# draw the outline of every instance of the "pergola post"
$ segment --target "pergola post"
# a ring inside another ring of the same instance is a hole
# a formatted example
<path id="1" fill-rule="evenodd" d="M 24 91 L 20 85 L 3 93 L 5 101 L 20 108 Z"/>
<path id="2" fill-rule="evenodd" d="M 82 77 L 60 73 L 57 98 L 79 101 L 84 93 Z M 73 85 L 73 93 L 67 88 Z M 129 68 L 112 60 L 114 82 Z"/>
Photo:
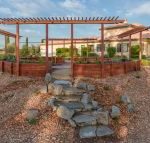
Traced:
<path id="1" fill-rule="evenodd" d="M 129 36 L 129 61 L 131 58 L 131 33 Z"/>
<path id="2" fill-rule="evenodd" d="M 74 33 L 73 28 L 73 24 L 71 24 L 71 75 L 73 78 L 73 56 L 74 52 L 73 45 L 73 40 L 74 36 L 73 31 Z"/>
<path id="3" fill-rule="evenodd" d="M 121 37 L 121 58 L 123 58 L 123 45 L 122 47 L 123 43 L 123 39 Z"/>
<path id="4" fill-rule="evenodd" d="M 142 32 L 140 32 L 140 44 L 139 57 L 140 61 L 142 58 L 142 51 L 143 47 L 142 40 Z"/>
<path id="5" fill-rule="evenodd" d="M 19 75 L 20 71 L 19 73 L 20 69 L 20 65 L 19 62 L 20 64 L 19 53 L 19 37 L 20 39 L 19 34 L 19 24 L 17 24 L 16 27 L 16 73 L 18 77 Z"/>
<path id="6" fill-rule="evenodd" d="M 104 24 L 101 24 L 101 61 L 103 64 L 104 60 Z"/>
<path id="7" fill-rule="evenodd" d="M 5 55 L 7 52 L 6 53 L 7 50 L 7 44 L 6 39 L 7 41 L 7 36 L 5 34 Z"/>
<path id="8" fill-rule="evenodd" d="M 53 38 L 51 41 L 51 54 L 52 64 L 53 62 Z"/>
<path id="9" fill-rule="evenodd" d="M 48 24 L 46 24 L 46 73 L 50 72 L 49 71 L 49 65 L 48 52 Z"/>

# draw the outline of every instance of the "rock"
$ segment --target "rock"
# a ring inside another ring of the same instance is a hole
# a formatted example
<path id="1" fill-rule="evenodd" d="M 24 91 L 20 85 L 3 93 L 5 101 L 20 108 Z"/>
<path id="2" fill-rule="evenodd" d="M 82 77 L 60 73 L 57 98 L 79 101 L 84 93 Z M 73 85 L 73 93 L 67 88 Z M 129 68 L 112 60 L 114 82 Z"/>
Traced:
<path id="1" fill-rule="evenodd" d="M 48 84 L 48 91 L 49 93 L 53 93 L 54 87 L 55 85 L 53 83 L 49 83 L 51 84 Z"/>
<path id="2" fill-rule="evenodd" d="M 55 104 L 56 100 L 57 101 L 55 97 L 51 97 L 48 101 L 47 103 L 49 107 L 50 105 L 53 109 L 53 111 L 57 110 L 57 106 Z"/>
<path id="3" fill-rule="evenodd" d="M 54 84 L 61 85 L 64 87 L 71 87 L 72 85 L 73 84 L 69 81 L 65 80 L 56 80 L 55 79 Z"/>
<path id="4" fill-rule="evenodd" d="M 109 123 L 109 112 L 107 111 L 102 111 L 104 112 L 101 111 L 97 113 L 97 121 L 99 124 L 108 125 Z"/>
<path id="5" fill-rule="evenodd" d="M 71 119 L 68 120 L 68 121 L 72 127 L 76 127 L 76 123 Z"/>
<path id="6" fill-rule="evenodd" d="M 29 109 L 28 111 L 27 109 L 26 118 L 28 120 L 36 119 L 39 115 L 39 110 L 37 109 Z"/>
<path id="7" fill-rule="evenodd" d="M 116 106 L 112 106 L 111 117 L 114 118 L 119 118 L 121 114 L 120 109 Z"/>
<path id="8" fill-rule="evenodd" d="M 58 95 L 63 95 L 63 87 L 60 85 L 54 85 L 53 93 L 55 96 Z"/>
<path id="9" fill-rule="evenodd" d="M 63 105 L 70 109 L 78 111 L 81 111 L 84 107 L 84 105 L 80 102 L 74 101 L 70 101 L 72 102 L 66 102 L 61 104 Z"/>
<path id="10" fill-rule="evenodd" d="M 88 126 L 80 128 L 79 134 L 80 136 L 80 138 L 87 138 L 96 137 L 96 126 Z"/>
<path id="11" fill-rule="evenodd" d="M 91 96 L 89 94 L 85 93 L 82 95 L 81 101 L 84 105 L 90 103 L 91 101 Z"/>
<path id="12" fill-rule="evenodd" d="M 135 108 L 133 103 L 131 103 L 127 105 L 127 111 L 131 113 L 134 112 L 135 112 Z"/>
<path id="13" fill-rule="evenodd" d="M 92 104 L 95 109 L 99 108 L 98 107 L 98 102 L 93 100 L 92 99 Z"/>
<path id="14" fill-rule="evenodd" d="M 47 93 L 47 88 L 48 87 L 44 86 L 39 90 L 40 93 L 45 94 Z"/>
<path id="15" fill-rule="evenodd" d="M 46 73 L 45 78 L 44 80 L 47 85 L 52 81 L 52 75 L 51 77 L 50 73 Z"/>
<path id="16" fill-rule="evenodd" d="M 99 126 L 96 131 L 96 135 L 99 137 L 109 136 L 114 134 L 114 131 L 113 130 L 106 126 Z"/>
<path id="17" fill-rule="evenodd" d="M 64 91 L 64 95 L 68 96 L 71 95 L 81 95 L 85 92 L 82 90 L 78 89 L 74 87 L 70 87 L 72 88 L 65 88 Z"/>
<path id="18" fill-rule="evenodd" d="M 94 109 L 93 105 L 89 103 L 90 104 L 84 104 L 84 110 L 87 111 L 88 110 L 89 111 L 93 109 Z"/>
<path id="19" fill-rule="evenodd" d="M 131 103 L 131 100 L 129 96 L 125 95 L 124 95 L 120 97 L 120 101 L 125 104 L 126 104 L 126 105 Z"/>
<path id="20" fill-rule="evenodd" d="M 82 114 L 80 115 L 76 115 L 72 118 L 75 122 L 76 124 L 80 126 L 91 125 L 96 125 L 97 124 L 96 117 L 91 115 Z"/>
<path id="21" fill-rule="evenodd" d="M 80 94 L 79 96 L 77 95 L 71 95 L 69 96 L 54 96 L 59 100 L 57 101 L 62 101 L 67 102 L 76 101 L 80 102 L 81 98 Z"/>
<path id="22" fill-rule="evenodd" d="M 59 106 L 56 113 L 57 113 L 57 116 L 64 119 L 69 120 L 71 119 L 74 114 L 74 110 L 71 110 L 64 106 Z"/>
<path id="23" fill-rule="evenodd" d="M 83 82 L 79 82 L 75 84 L 75 88 L 76 87 L 80 89 L 87 90 L 87 83 Z"/>
<path id="24" fill-rule="evenodd" d="M 91 84 L 88 84 L 87 86 L 87 90 L 90 91 L 95 91 L 95 86 Z"/>

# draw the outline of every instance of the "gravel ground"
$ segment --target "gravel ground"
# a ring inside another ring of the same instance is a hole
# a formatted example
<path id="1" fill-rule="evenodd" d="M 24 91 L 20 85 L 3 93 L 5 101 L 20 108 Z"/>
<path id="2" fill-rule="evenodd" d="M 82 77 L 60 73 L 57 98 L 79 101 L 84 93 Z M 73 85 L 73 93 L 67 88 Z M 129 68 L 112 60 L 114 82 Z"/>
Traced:
<path id="1" fill-rule="evenodd" d="M 75 130 L 68 125 L 67 122 L 57 117 L 51 109 L 47 107 L 46 102 L 51 95 L 41 94 L 37 92 L 40 87 L 43 86 L 43 81 L 39 79 L 30 79 L 32 78 L 9 76 L 8 74 L 4 74 L 0 75 L 0 131 L 0 143 L 150 143 L 150 91 L 149 93 L 150 85 L 150 69 L 146 68 L 148 69 L 143 69 L 139 72 L 132 73 L 127 75 L 122 75 L 114 77 L 110 77 L 106 79 L 96 80 L 87 80 L 90 82 L 95 83 L 101 92 L 99 97 L 101 97 L 101 94 L 112 97 L 107 99 L 108 103 L 105 101 L 108 104 L 114 95 L 122 94 L 126 94 L 130 96 L 135 104 L 136 110 L 134 114 L 130 115 L 129 119 L 123 123 L 127 126 L 128 130 L 128 136 L 122 140 L 113 137 L 108 139 L 107 138 L 99 139 L 101 138 L 87 139 L 80 139 L 78 135 L 78 129 Z M 29 124 L 25 119 L 25 113 L 26 109 L 33 108 L 39 108 L 41 116 L 39 118 L 38 122 L 34 125 Z M 101 91 L 101 87 L 106 85 L 111 87 L 111 92 L 108 91 L 104 92 L 103 90 Z M 103 98 L 98 98 L 97 95 L 92 95 L 99 100 Z"/>

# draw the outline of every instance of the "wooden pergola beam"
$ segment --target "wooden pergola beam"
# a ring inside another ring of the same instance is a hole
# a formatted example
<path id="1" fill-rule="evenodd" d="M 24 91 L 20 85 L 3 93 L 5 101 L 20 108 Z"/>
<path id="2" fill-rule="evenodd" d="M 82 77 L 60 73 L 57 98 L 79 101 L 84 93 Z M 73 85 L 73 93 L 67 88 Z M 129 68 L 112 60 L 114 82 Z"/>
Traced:
<path id="1" fill-rule="evenodd" d="M 120 17 L 100 17 L 102 18 L 96 17 L 98 18 L 92 17 L 80 17 L 82 18 L 78 17 L 43 17 L 45 18 L 39 17 L 41 18 L 0 18 L 0 24 L 6 24 L 10 25 L 17 24 L 109 24 L 122 23 L 125 21 L 121 19 L 117 19 Z"/>
<path id="2" fill-rule="evenodd" d="M 10 32 L 0 29 L 0 34 L 3 35 L 10 37 L 16 38 L 16 34 L 14 34 Z"/>

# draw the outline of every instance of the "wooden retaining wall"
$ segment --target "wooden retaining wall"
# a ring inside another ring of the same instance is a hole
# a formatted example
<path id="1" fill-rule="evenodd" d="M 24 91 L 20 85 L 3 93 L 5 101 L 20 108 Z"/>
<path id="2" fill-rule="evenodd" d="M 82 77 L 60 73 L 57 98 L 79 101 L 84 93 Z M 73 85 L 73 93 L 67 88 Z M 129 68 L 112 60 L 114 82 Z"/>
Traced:
<path id="1" fill-rule="evenodd" d="M 140 61 L 129 61 L 127 62 L 114 63 L 106 64 L 78 64 L 74 63 L 73 66 L 73 73 L 74 77 L 79 77 L 77 76 L 86 77 L 103 78 L 110 76 L 118 75 L 128 73 L 133 71 L 137 71 L 140 70 Z"/>

